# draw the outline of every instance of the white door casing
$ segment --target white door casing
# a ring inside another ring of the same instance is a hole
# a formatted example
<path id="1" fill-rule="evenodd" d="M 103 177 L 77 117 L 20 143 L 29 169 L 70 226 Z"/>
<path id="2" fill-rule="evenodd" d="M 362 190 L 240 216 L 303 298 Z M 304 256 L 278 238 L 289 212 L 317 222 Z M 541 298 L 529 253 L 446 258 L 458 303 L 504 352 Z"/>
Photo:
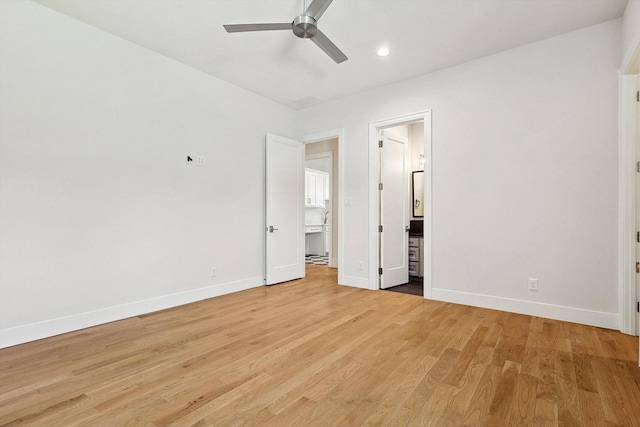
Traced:
<path id="1" fill-rule="evenodd" d="M 619 256 L 618 265 L 619 289 L 620 331 L 627 334 L 638 335 L 637 301 L 640 296 L 637 292 L 638 288 L 638 277 L 635 266 L 636 261 L 640 261 L 636 239 L 636 233 L 638 229 L 638 204 L 636 194 L 640 192 L 637 188 L 638 174 L 636 170 L 636 163 L 640 158 L 637 147 L 638 143 L 636 134 L 638 125 L 637 121 L 636 80 L 635 75 L 619 75 L 619 130 L 618 151 L 620 156 L 618 182 L 619 190 L 618 223 Z"/>
<path id="2" fill-rule="evenodd" d="M 432 279 L 432 180 L 431 172 L 432 168 L 432 110 L 424 110 L 413 113 L 372 122 L 369 123 L 369 202 L 368 206 L 369 226 L 369 245 L 368 254 L 369 269 L 366 289 L 379 289 L 379 277 L 378 273 L 379 261 L 379 237 L 378 229 L 380 192 L 378 188 L 379 180 L 378 148 L 379 130 L 419 122 L 424 122 L 424 214 L 423 225 L 424 253 L 423 257 L 424 269 L 423 285 L 425 298 L 431 298 L 433 286 Z"/>
<path id="3" fill-rule="evenodd" d="M 396 135 L 386 130 L 381 131 L 382 145 L 380 152 L 380 180 L 382 187 L 380 194 L 380 224 L 382 228 L 380 235 L 380 264 L 382 271 L 380 278 L 380 288 L 384 289 L 406 283 L 408 282 L 408 238 L 409 212 L 408 208 L 409 176 L 409 169 L 407 159 L 408 139 Z"/>
<path id="4" fill-rule="evenodd" d="M 639 157 L 638 153 L 640 124 L 637 97 L 637 93 L 640 84 L 638 75 L 640 71 L 640 39 L 637 38 L 624 55 L 619 71 L 619 92 L 618 103 L 619 123 L 618 144 L 619 164 L 618 187 L 619 191 L 618 208 L 619 215 L 618 220 L 618 287 L 620 320 L 619 327 L 620 331 L 627 334 L 640 335 L 640 316 L 637 310 L 637 305 L 640 298 L 640 286 L 634 263 L 640 260 L 636 239 L 638 210 L 637 197 L 639 193 L 636 166 Z M 638 363 L 640 367 L 640 343 Z"/>
<path id="5" fill-rule="evenodd" d="M 270 134 L 266 135 L 265 171 L 265 217 L 266 221 L 265 276 L 265 284 L 270 285 L 304 277 L 305 273 L 304 252 L 304 195 L 305 191 L 304 168 L 304 144 L 298 141 Z"/>

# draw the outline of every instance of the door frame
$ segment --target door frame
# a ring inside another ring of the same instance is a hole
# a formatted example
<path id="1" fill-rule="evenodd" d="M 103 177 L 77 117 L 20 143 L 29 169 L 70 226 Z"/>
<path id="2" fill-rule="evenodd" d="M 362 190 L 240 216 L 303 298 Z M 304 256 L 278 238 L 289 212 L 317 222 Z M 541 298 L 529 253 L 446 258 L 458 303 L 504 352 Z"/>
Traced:
<path id="1" fill-rule="evenodd" d="M 619 330 L 624 333 L 632 335 L 640 335 L 636 308 L 636 304 L 640 297 L 640 291 L 637 284 L 635 263 L 640 260 L 640 253 L 637 253 L 635 240 L 637 229 L 636 221 L 640 213 L 636 211 L 636 160 L 640 155 L 636 148 L 636 138 L 638 138 L 635 121 L 636 107 L 635 90 L 635 74 L 640 73 L 640 39 L 634 49 L 630 50 L 621 65 L 619 73 L 619 92 L 618 101 L 619 105 L 618 152 L 618 263 L 618 296 Z"/>
<path id="2" fill-rule="evenodd" d="M 344 128 L 340 128 L 306 135 L 297 139 L 305 144 L 323 141 L 333 139 L 337 139 L 338 151 L 338 205 L 338 225 L 337 229 L 338 247 L 337 261 L 338 275 L 338 284 L 343 286 L 344 282 L 343 278 L 344 252 L 344 187 Z M 332 194 L 332 197 L 336 196 Z M 330 226 L 333 228 L 333 224 Z"/>
<path id="3" fill-rule="evenodd" d="M 432 131 L 431 109 L 418 112 L 381 120 L 369 122 L 369 208 L 369 230 L 368 261 L 369 267 L 368 284 L 369 289 L 375 290 L 379 288 L 378 283 L 378 277 L 379 263 L 378 250 L 380 242 L 378 230 L 379 218 L 379 200 L 378 179 L 379 175 L 378 152 L 378 132 L 388 128 L 420 122 L 424 122 L 424 200 L 425 205 L 423 225 L 424 252 L 423 257 L 424 273 L 423 280 L 424 298 L 431 298 L 433 285 L 432 280 Z"/>

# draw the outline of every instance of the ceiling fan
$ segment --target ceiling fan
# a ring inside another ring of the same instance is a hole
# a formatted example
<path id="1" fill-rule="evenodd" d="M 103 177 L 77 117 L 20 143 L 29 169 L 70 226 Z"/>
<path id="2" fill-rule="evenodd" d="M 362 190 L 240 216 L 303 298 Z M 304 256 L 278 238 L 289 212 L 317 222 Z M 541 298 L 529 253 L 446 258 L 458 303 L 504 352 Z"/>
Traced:
<path id="1" fill-rule="evenodd" d="M 317 23 L 319 19 L 326 10 L 333 0 L 313 0 L 309 6 L 302 14 L 298 16 L 290 23 L 267 23 L 245 24 L 230 24 L 224 25 L 225 30 L 230 33 L 239 32 L 246 32 L 276 30 L 292 30 L 295 35 L 300 38 L 308 38 L 318 46 L 337 63 L 344 62 L 349 58 L 323 33 L 317 28 Z"/>

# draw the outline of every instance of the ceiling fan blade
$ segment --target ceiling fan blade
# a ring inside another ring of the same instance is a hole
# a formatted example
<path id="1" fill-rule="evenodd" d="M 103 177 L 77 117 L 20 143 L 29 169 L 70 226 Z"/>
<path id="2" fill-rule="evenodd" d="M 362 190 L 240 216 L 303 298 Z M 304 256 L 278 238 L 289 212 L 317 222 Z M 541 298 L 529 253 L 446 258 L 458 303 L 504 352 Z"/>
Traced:
<path id="1" fill-rule="evenodd" d="M 317 21 L 322 15 L 329 6 L 333 0 L 313 0 L 312 2 L 304 13 L 305 16 L 308 16 L 313 18 Z"/>
<path id="2" fill-rule="evenodd" d="M 263 31 L 276 30 L 292 30 L 292 23 L 262 23 L 260 24 L 231 24 L 223 25 L 225 29 L 228 33 L 241 32 Z"/>
<path id="3" fill-rule="evenodd" d="M 317 30 L 317 34 L 309 40 L 313 41 L 317 45 L 338 64 L 347 60 L 348 58 L 335 44 L 328 39 L 326 35 L 319 30 Z"/>

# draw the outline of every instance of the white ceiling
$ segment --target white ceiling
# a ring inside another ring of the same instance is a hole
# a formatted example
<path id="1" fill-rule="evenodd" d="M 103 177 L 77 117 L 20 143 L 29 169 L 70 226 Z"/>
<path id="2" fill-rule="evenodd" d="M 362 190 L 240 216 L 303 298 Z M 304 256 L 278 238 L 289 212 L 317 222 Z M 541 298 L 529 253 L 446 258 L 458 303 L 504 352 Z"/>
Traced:
<path id="1" fill-rule="evenodd" d="M 336 64 L 310 41 L 297 38 L 290 31 L 275 31 L 227 34 L 221 25 L 228 23 L 289 22 L 303 11 L 303 0 L 36 0 L 37 2 L 132 42 L 275 101 L 294 108 L 304 107 L 426 73 L 620 17 L 624 12 L 628 0 L 334 0 L 319 21 L 318 27 L 350 58 L 347 62 Z M 376 52 L 380 45 L 388 46 L 392 53 L 386 58 L 377 57 Z"/>

